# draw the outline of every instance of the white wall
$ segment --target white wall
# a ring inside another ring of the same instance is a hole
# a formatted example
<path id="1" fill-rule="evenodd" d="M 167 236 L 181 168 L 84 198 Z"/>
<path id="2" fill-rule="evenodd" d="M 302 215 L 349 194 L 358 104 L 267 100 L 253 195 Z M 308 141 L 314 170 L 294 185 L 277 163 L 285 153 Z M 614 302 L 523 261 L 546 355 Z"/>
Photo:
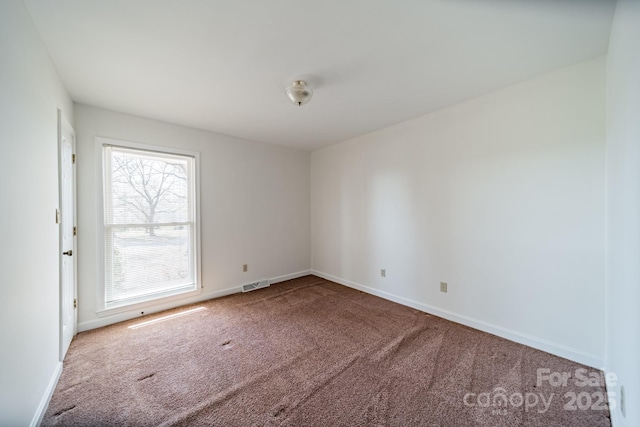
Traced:
<path id="1" fill-rule="evenodd" d="M 158 305 L 145 309 L 145 313 L 238 291 L 238 287 L 254 280 L 308 272 L 310 268 L 310 156 L 308 152 L 240 139 L 76 104 L 78 191 L 79 330 L 84 330 L 140 315 L 140 309 L 100 318 L 96 315 L 98 274 L 97 242 L 98 214 L 96 206 L 99 194 L 96 180 L 100 170 L 96 161 L 94 138 L 98 136 L 169 147 L 174 147 L 200 152 L 202 277 L 203 291 L 201 296 Z M 242 267 L 247 262 L 250 271 L 243 273 Z"/>
<path id="2" fill-rule="evenodd" d="M 0 162 L 1 177 L 0 190 L 0 225 L 1 229 L 0 266 L 2 281 L 0 288 L 0 399 L 0 425 L 27 425 L 38 420 L 38 415 L 48 401 L 50 386 L 54 385 L 61 368 L 59 357 L 59 276 L 58 226 L 55 222 L 55 211 L 58 207 L 57 148 L 57 108 L 61 109 L 70 122 L 73 118 L 72 104 L 21 1 L 2 0 L 0 4 Z"/>
<path id="3" fill-rule="evenodd" d="M 319 274 L 400 302 L 588 364 L 602 367 L 604 352 L 604 213 L 605 59 L 601 57 L 363 136 L 311 153 L 312 268 Z M 438 292 L 440 281 L 448 282 L 448 294 Z M 386 278 L 380 277 L 380 268 L 386 268 Z"/>
<path id="4" fill-rule="evenodd" d="M 618 401 L 617 409 L 611 411 L 615 426 L 640 426 L 640 420 L 640 106 L 640 1 L 619 0 L 615 12 L 607 61 L 607 142 L 606 146 L 607 194 L 607 321 L 606 364 L 607 370 L 617 373 L 619 380 L 618 385 L 610 390 L 616 393 Z M 626 416 L 621 415 L 619 402 L 621 384 L 625 389 Z"/>

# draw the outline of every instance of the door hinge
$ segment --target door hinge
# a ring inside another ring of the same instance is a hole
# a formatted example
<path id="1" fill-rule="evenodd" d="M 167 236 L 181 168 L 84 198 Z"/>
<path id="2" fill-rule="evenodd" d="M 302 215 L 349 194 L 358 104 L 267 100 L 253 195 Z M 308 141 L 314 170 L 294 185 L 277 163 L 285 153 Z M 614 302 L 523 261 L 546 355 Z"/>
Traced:
<path id="1" fill-rule="evenodd" d="M 73 301 L 74 307 L 75 308 L 77 308 L 77 299 L 74 298 L 74 303 Z"/>
<path id="2" fill-rule="evenodd" d="M 76 154 L 72 154 L 72 164 L 75 164 L 76 162 Z"/>
<path id="3" fill-rule="evenodd" d="M 76 236 L 77 234 L 77 228 L 75 225 L 73 228 L 73 236 Z"/>

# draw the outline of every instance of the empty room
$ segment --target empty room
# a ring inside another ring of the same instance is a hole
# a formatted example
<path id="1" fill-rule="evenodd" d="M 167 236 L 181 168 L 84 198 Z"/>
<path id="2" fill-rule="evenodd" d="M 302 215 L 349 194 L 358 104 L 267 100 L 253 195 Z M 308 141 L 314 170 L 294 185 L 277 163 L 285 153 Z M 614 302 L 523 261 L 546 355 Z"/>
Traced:
<path id="1" fill-rule="evenodd" d="M 312 2 L 305 0 L 0 0 L 0 146 L 2 242 L 0 301 L 0 426 L 193 426 L 640 426 L 640 0 L 360 0 Z"/>

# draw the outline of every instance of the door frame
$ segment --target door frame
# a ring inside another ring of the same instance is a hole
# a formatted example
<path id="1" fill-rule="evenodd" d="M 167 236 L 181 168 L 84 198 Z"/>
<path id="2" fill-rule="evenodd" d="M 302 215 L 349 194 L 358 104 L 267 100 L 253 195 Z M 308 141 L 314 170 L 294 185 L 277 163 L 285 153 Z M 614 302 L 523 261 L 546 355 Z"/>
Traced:
<path id="1" fill-rule="evenodd" d="M 76 135 L 75 130 L 64 116 L 59 108 L 57 111 L 57 132 L 58 154 L 58 196 L 59 209 L 63 207 L 62 198 L 62 140 L 63 130 L 68 130 L 73 137 L 72 143 L 72 152 L 74 156 L 76 152 Z M 63 271 L 62 267 L 63 259 L 63 253 L 62 222 L 58 220 L 59 234 L 59 249 L 58 253 L 59 263 L 59 360 L 62 362 L 66 354 L 63 331 L 64 327 L 63 311 Z M 74 227 L 77 227 L 77 174 L 75 161 L 72 161 L 72 192 Z M 73 273 L 73 299 L 77 302 L 77 237 L 74 232 L 73 241 L 73 256 L 71 257 Z M 73 331 L 73 337 L 77 332 L 77 303 L 75 307 L 70 307 L 73 311 L 73 321 L 71 326 Z"/>

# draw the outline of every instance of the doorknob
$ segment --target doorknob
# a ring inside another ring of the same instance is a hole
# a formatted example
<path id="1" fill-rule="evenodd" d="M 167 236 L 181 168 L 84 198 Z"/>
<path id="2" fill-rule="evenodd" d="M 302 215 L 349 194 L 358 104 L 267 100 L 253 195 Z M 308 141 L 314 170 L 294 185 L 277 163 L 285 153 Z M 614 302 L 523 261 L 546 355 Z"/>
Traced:
<path id="1" fill-rule="evenodd" d="M 67 251 L 63 252 L 63 255 L 70 256 L 72 256 L 73 255 L 72 250 Z"/>

